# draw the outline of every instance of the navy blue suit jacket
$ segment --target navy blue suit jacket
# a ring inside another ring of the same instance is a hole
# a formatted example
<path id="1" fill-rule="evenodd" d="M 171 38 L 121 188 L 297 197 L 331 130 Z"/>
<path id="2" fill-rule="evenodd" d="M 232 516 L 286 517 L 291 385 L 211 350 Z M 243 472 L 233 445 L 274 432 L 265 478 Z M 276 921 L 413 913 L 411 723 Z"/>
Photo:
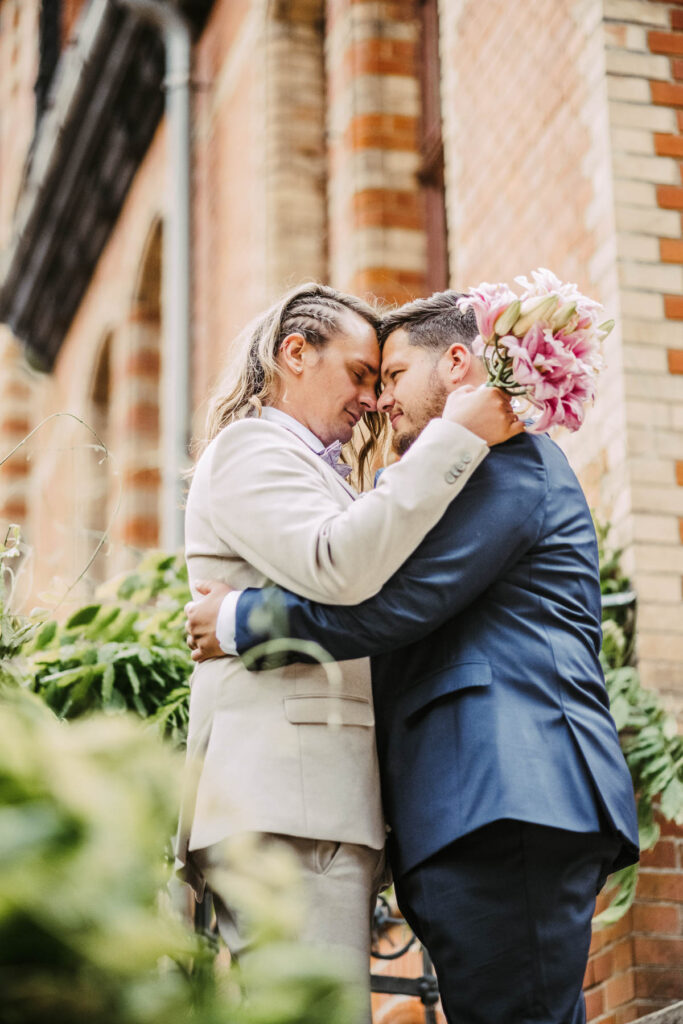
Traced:
<path id="1" fill-rule="evenodd" d="M 282 626 L 282 614 L 268 617 L 274 589 L 245 591 L 237 606 L 237 647 L 241 654 L 273 634 L 317 641 L 338 661 L 372 655 L 373 687 L 385 815 L 391 828 L 390 855 L 396 877 L 457 838 L 497 819 L 514 819 L 581 832 L 610 828 L 623 840 L 615 869 L 637 860 L 637 824 L 632 783 L 618 741 L 598 656 L 601 643 L 601 608 L 597 546 L 591 517 L 582 491 L 562 451 L 549 437 L 523 434 L 493 449 L 436 527 L 376 596 L 354 607 L 320 605 L 274 587 L 288 614 L 288 629 Z"/>

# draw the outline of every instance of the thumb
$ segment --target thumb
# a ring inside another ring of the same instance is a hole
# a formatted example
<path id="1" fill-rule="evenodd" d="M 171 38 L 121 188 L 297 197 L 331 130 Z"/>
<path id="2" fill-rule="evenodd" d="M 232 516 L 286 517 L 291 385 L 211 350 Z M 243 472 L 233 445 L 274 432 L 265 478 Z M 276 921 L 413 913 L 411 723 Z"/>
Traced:
<path id="1" fill-rule="evenodd" d="M 202 580 L 197 582 L 195 586 L 196 591 L 201 594 L 206 595 L 210 594 L 213 586 L 211 581 Z"/>
<path id="2" fill-rule="evenodd" d="M 456 389 L 452 394 L 456 394 L 459 395 L 473 393 L 476 389 L 471 385 L 462 385 Z"/>

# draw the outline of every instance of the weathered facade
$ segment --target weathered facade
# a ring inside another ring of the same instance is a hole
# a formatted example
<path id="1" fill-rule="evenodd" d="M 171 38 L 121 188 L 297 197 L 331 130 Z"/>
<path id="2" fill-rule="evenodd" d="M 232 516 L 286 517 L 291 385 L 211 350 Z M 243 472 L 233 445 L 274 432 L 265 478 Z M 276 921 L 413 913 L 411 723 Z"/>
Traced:
<path id="1" fill-rule="evenodd" d="M 186 20 L 193 39 L 192 105 L 191 394 L 194 433 L 201 435 L 205 402 L 238 330 L 286 286 L 312 276 L 351 291 L 400 302 L 448 285 L 462 289 L 547 266 L 601 300 L 618 325 L 608 341 L 599 399 L 580 433 L 559 437 L 599 514 L 610 521 L 638 596 L 638 651 L 643 678 L 679 710 L 683 707 L 683 9 L 681 0 L 357 0 L 169 0 Z M 161 383 L 169 328 L 164 259 L 169 217 L 168 123 L 164 115 L 164 45 L 157 27 L 112 0 L 0 0 L 0 321 L 0 456 L 52 413 L 70 412 L 94 428 L 107 453 L 77 419 L 54 418 L 0 468 L 0 520 L 21 523 L 34 553 L 35 588 L 62 592 L 85 568 L 105 530 L 108 538 L 75 594 L 111 574 L 145 548 L 160 543 L 163 398 Z M 589 972 L 591 1018 L 616 1024 L 683 994 L 680 837 L 663 839 L 643 874 L 642 899 L 612 939 L 601 939 Z M 385 1003 L 376 1018 L 390 1024 L 409 1011 Z"/>

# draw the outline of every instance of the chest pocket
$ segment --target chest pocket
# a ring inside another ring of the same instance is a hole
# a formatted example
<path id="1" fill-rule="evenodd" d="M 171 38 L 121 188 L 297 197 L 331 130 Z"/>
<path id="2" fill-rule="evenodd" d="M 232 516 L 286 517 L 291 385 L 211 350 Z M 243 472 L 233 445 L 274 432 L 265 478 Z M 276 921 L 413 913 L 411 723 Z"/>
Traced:
<path id="1" fill-rule="evenodd" d="M 327 694 L 296 694 L 284 698 L 284 707 L 287 720 L 293 724 L 303 725 L 307 724 L 318 725 L 335 724 L 371 727 L 375 724 L 374 712 L 370 701 L 361 697 L 342 694 L 335 696 Z"/>
<path id="2" fill-rule="evenodd" d="M 401 711 L 404 718 L 409 719 L 439 700 L 462 691 L 486 687 L 490 686 L 492 679 L 491 667 L 488 661 L 478 660 L 451 664 L 417 680 L 412 687 L 401 696 L 400 701 Z"/>

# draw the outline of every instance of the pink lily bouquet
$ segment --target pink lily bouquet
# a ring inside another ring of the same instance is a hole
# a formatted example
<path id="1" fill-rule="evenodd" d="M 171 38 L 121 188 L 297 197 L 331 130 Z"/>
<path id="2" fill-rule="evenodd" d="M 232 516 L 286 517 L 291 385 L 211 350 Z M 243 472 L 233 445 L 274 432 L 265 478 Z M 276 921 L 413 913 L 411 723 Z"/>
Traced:
<path id="1" fill-rule="evenodd" d="M 586 404 L 595 398 L 596 378 L 602 366 L 601 344 L 615 325 L 612 320 L 598 324 L 600 304 L 581 294 L 574 284 L 561 282 L 551 271 L 542 268 L 532 273 L 533 282 L 522 276 L 514 279 L 523 289 L 521 296 L 515 295 L 506 284 L 483 283 L 470 291 L 457 302 L 462 310 L 473 308 L 480 333 L 472 346 L 474 353 L 484 359 L 489 375 L 489 384 L 516 396 L 519 418 L 531 419 L 528 430 L 539 433 L 553 426 L 563 426 L 572 431 L 578 430 L 584 420 Z"/>

